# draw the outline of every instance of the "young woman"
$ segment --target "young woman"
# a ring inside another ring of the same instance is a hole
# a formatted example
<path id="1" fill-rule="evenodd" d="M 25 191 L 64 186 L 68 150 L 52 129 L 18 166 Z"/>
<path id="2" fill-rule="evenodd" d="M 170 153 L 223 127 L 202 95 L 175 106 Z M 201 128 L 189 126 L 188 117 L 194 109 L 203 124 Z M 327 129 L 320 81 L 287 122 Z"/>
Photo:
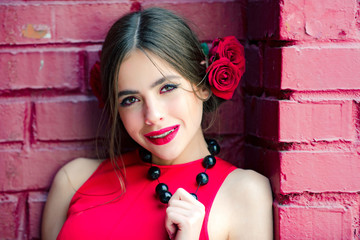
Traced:
<path id="1" fill-rule="evenodd" d="M 166 10 L 157 7 L 125 15 L 110 28 L 102 49 L 101 60 L 102 98 L 104 102 L 104 111 L 109 117 L 109 159 L 101 161 L 81 158 L 69 162 L 57 173 L 49 193 L 43 216 L 42 233 L 43 239 L 172 239 L 180 240 L 211 239 L 272 239 L 272 197 L 268 179 L 253 171 L 238 169 L 216 156 L 220 148 L 214 140 L 205 140 L 201 126 L 203 111 L 213 111 L 219 102 L 231 98 L 244 70 L 243 47 L 232 37 L 215 40 L 208 61 L 195 35 L 181 18 Z M 141 148 L 119 156 L 120 134 L 123 128 Z"/>

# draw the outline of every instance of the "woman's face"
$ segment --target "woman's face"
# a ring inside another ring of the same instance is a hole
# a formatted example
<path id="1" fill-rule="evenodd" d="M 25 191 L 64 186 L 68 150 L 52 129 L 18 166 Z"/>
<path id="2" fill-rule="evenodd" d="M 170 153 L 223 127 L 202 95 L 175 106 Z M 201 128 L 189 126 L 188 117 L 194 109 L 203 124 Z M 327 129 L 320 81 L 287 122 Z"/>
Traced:
<path id="1" fill-rule="evenodd" d="M 147 52 L 148 57 L 140 50 L 134 50 L 123 62 L 120 66 L 118 84 L 118 95 L 119 111 L 120 117 L 129 135 L 139 144 L 153 153 L 153 163 L 164 164 L 171 164 L 188 162 L 202 157 L 204 153 L 204 140 L 201 125 L 203 101 L 196 96 L 190 82 L 185 79 L 164 61 L 153 54 Z M 207 90 L 201 89 L 196 94 L 203 99 L 207 98 L 209 93 Z M 201 155 L 198 156 L 200 149 Z"/>

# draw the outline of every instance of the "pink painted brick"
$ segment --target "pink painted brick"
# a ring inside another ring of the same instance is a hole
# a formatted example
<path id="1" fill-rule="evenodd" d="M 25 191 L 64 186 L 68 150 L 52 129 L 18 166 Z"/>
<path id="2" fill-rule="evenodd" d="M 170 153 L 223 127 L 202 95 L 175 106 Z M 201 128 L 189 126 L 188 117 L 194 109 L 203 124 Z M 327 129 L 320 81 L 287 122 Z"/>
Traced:
<path id="1" fill-rule="evenodd" d="M 267 49 L 265 53 L 264 80 L 265 87 L 271 89 L 280 89 L 284 90 L 288 89 L 301 91 L 316 90 L 360 89 L 360 70 L 360 44 L 339 44 L 309 46 L 299 45 L 290 47 Z"/>
<path id="2" fill-rule="evenodd" d="M 279 13 L 279 21 L 278 25 L 279 29 L 279 34 L 278 38 L 282 40 L 289 39 L 302 39 L 305 37 L 312 38 L 306 35 L 305 28 L 305 23 L 306 19 L 304 17 L 304 5 L 306 4 L 304 0 L 287 0 L 289 1 L 284 1 L 280 4 Z"/>
<path id="3" fill-rule="evenodd" d="M 27 110 L 29 107 L 28 105 L 22 102 L 7 102 L 3 103 L 0 103 L 0 120 L 1 124 L 0 131 L 0 142 L 5 142 L 24 141 L 25 116 L 29 114 Z"/>
<path id="4" fill-rule="evenodd" d="M 286 142 L 300 142 L 318 140 L 354 140 L 356 137 L 355 123 L 353 119 L 353 111 L 352 102 L 348 101 L 312 103 L 299 103 L 294 101 L 278 100 L 267 98 L 247 97 L 245 103 L 245 130 L 251 135 L 273 141 Z"/>
<path id="5" fill-rule="evenodd" d="M 56 101 L 43 101 L 35 103 L 36 119 L 36 139 L 41 141 L 54 140 L 67 140 L 90 139 L 96 138 L 97 134 L 101 112 L 98 106 L 97 100 L 93 98 L 89 99 L 87 98 L 69 97 L 67 98 L 63 98 Z"/>
<path id="6" fill-rule="evenodd" d="M 76 51 L 74 52 L 70 50 L 55 50 L 37 49 L 37 52 L 27 49 L 26 51 L 0 52 L 0 76 L 2 76 L 2 81 L 0 81 L 0 88 L 5 90 L 9 89 L 13 90 L 26 88 L 37 89 L 59 88 L 66 89 L 75 89 L 79 88 L 83 77 L 82 67 L 82 59 L 80 53 Z"/>
<path id="7" fill-rule="evenodd" d="M 52 15 L 52 7 L 46 4 L 37 5 L 27 4 L 13 4 L 9 5 L 0 5 L 0 22 L 2 23 L 0 26 L 0 44 L 19 44 L 42 43 L 53 41 L 54 37 L 54 29 Z"/>
<path id="8" fill-rule="evenodd" d="M 220 147 L 221 145 L 221 150 L 219 154 L 219 157 L 233 164 L 238 167 L 244 167 L 244 139 L 243 135 L 224 135 L 221 137 L 221 141 L 219 141 Z"/>
<path id="9" fill-rule="evenodd" d="M 319 193 L 324 192 L 358 192 L 360 189 L 360 179 L 359 174 L 360 168 L 359 157 L 356 153 L 346 152 L 316 151 L 312 152 L 308 151 L 280 151 L 270 150 L 246 144 L 245 147 L 245 168 L 253 169 L 261 173 L 270 179 L 274 193 L 281 194 L 301 193 L 306 191 Z"/>
<path id="10" fill-rule="evenodd" d="M 58 5 L 54 8 L 56 25 L 56 40 L 62 42 L 74 42 L 103 41 L 107 32 L 113 23 L 120 17 L 126 13 L 128 13 L 130 9 L 130 3 L 101 3 L 95 2 L 93 3 L 68 4 Z"/>
<path id="11" fill-rule="evenodd" d="M 247 4 L 247 27 L 248 31 L 247 34 L 250 39 L 262 39 L 267 38 L 274 39 L 278 39 L 279 33 L 279 15 L 280 9 L 279 11 L 280 6 L 278 1 L 266 0 L 249 0 Z"/>
<path id="12" fill-rule="evenodd" d="M 195 25 L 192 25 L 194 30 L 198 35 L 201 40 L 206 40 L 211 41 L 218 37 L 233 35 L 240 39 L 244 39 L 246 32 L 246 18 L 245 20 L 246 12 L 246 0 L 239 0 L 237 1 L 205 2 L 207 1 L 199 2 L 198 1 L 192 2 L 186 1 L 186 4 L 179 1 L 168 3 L 169 2 L 163 3 L 158 2 L 152 3 L 144 2 L 144 7 L 151 7 L 156 6 L 165 8 L 174 11 L 180 15 L 191 21 Z"/>
<path id="13" fill-rule="evenodd" d="M 0 38 L 0 43 L 7 44 L 53 43 L 54 42 L 78 42 L 99 41 L 104 39 L 106 32 L 113 21 L 130 10 L 130 3 L 97 3 L 99 2 L 88 3 L 74 2 L 62 4 L 58 4 L 47 1 L 41 4 L 33 4 L 19 5 L 15 4 L 10 6 L 0 6 L 0 19 L 3 23 L 0 32 L 4 32 Z"/>
<path id="14" fill-rule="evenodd" d="M 1 218 L 0 225 L 0 236 L 4 239 L 15 239 L 17 236 L 17 221 L 16 217 L 17 213 L 18 198 L 16 195 L 4 194 L 0 194 L 0 220 Z"/>
<path id="15" fill-rule="evenodd" d="M 279 38 L 283 40 L 324 39 L 357 39 L 360 37 L 356 23 L 356 1 L 349 0 L 319 1 L 316 2 L 309 0 L 304 1 L 300 0 L 290 0 L 288 1 L 283 1 L 280 6 L 280 34 Z"/>
<path id="16" fill-rule="evenodd" d="M 336 204 L 321 206 L 300 206 L 292 204 L 288 205 L 275 204 L 274 210 L 276 218 L 275 223 L 275 227 L 277 234 L 276 239 L 287 240 L 299 239 L 306 240 L 314 239 L 323 240 L 355 239 L 354 238 L 351 227 L 352 221 L 352 217 L 350 212 L 346 207 Z"/>
<path id="17" fill-rule="evenodd" d="M 358 27 L 356 20 L 356 1 L 348 0 L 337 0 L 329 2 L 325 1 L 297 0 L 277 1 L 259 0 L 248 1 L 248 34 L 251 39 L 265 39 L 269 38 L 279 40 L 306 40 L 319 39 L 323 40 L 334 39 L 359 39 Z"/>
<path id="18" fill-rule="evenodd" d="M 285 194 L 308 191 L 311 192 L 360 192 L 360 158 L 358 154 L 349 152 L 337 152 L 333 151 L 323 152 L 287 151 L 280 153 L 280 193 Z"/>
<path id="19" fill-rule="evenodd" d="M 29 218 L 29 226 L 30 230 L 29 235 L 30 239 L 40 239 L 41 224 L 41 220 L 43 208 L 46 201 L 47 195 L 46 193 L 40 192 L 30 192 L 28 198 Z"/>
<path id="20" fill-rule="evenodd" d="M 0 6 L 0 20 L 4 23 L 0 29 L 3 33 L 0 38 L 0 43 L 7 44 L 23 44 L 38 43 L 61 42 L 94 42 L 103 41 L 106 33 L 112 23 L 124 14 L 129 12 L 131 5 L 130 3 L 118 3 L 114 2 L 102 3 L 96 1 L 84 3 L 81 1 L 69 4 L 56 4 L 48 2 L 41 4 L 14 5 L 8 6 Z M 204 40 L 213 40 L 214 38 L 229 35 L 234 35 L 240 38 L 244 38 L 245 34 L 245 0 L 232 2 L 214 2 L 210 3 L 202 2 L 194 2 L 194 3 L 178 1 L 173 3 L 161 2 L 144 2 L 143 7 L 159 6 L 174 10 L 196 24 L 195 30 L 199 33 L 200 38 Z"/>
<path id="21" fill-rule="evenodd" d="M 232 99 L 223 103 L 219 106 L 217 115 L 212 112 L 205 117 L 203 123 L 203 128 L 206 129 L 206 134 L 214 135 L 223 134 L 244 134 L 244 107 L 242 101 L 241 90 L 239 86 L 235 91 Z M 215 117 L 215 121 L 211 126 L 210 123 L 214 116 Z"/>
<path id="22" fill-rule="evenodd" d="M 279 141 L 284 142 L 299 142 L 317 140 L 328 140 L 328 141 L 341 139 L 342 140 L 355 140 L 356 136 L 355 124 L 353 118 L 352 105 L 352 101 L 328 102 L 324 102 L 318 103 L 314 102 L 306 103 L 301 103 L 290 101 L 279 101 Z"/>
<path id="23" fill-rule="evenodd" d="M 93 144 L 89 145 L 79 145 L 75 147 L 69 148 L 51 149 L 34 151 L 25 156 L 24 163 L 24 172 L 23 176 L 24 180 L 22 187 L 26 189 L 45 189 L 49 187 L 52 180 L 55 174 L 59 169 L 62 166 L 69 161 L 78 157 L 92 158 L 96 158 L 95 147 Z"/>
<path id="24" fill-rule="evenodd" d="M 253 91 L 255 89 L 259 89 L 258 92 L 263 86 L 263 54 L 259 46 L 254 45 L 250 45 L 245 49 L 246 69 L 244 76 L 242 77 L 241 84 L 245 89 L 249 89 Z"/>
<path id="25" fill-rule="evenodd" d="M 23 189 L 20 187 L 23 183 L 23 158 L 20 151 L 17 151 L 9 149 L 6 151 L 0 151 L 0 192 L 7 191 L 13 191 L 19 189 Z"/>
<path id="26" fill-rule="evenodd" d="M 249 144 L 245 144 L 244 151 L 244 169 L 252 169 L 266 176 L 270 180 L 272 189 L 274 193 L 279 193 L 281 185 L 280 184 L 280 154 L 278 151 L 265 149 L 265 148 L 254 146 Z"/>
<path id="27" fill-rule="evenodd" d="M 56 28 L 56 35 L 57 41 L 64 42 L 99 41 L 103 41 L 105 35 L 112 23 L 124 14 L 129 12 L 130 4 L 126 3 L 89 3 L 83 4 L 62 5 L 55 8 Z M 201 3 L 197 2 L 193 3 L 186 2 L 186 3 L 177 2 L 173 3 L 144 2 L 142 6 L 146 8 L 154 6 L 163 7 L 175 11 L 196 24 L 195 30 L 199 35 L 200 39 L 205 40 L 212 40 L 217 37 L 229 35 L 234 35 L 240 38 L 244 38 L 244 18 L 245 6 L 244 1 L 235 1 L 237 2 L 215 3 Z M 236 22 L 239 24 L 232 24 Z"/>
<path id="28" fill-rule="evenodd" d="M 88 47 L 84 50 L 86 51 L 87 60 L 86 62 L 87 64 L 85 68 L 86 89 L 91 92 L 91 88 L 89 83 L 90 77 L 90 73 L 91 69 L 97 61 L 100 61 L 99 52 L 100 50 L 101 52 L 101 45 L 98 45 L 94 46 Z"/>
<path id="29" fill-rule="evenodd" d="M 83 157 L 96 158 L 95 147 L 91 145 L 80 144 L 74 145 L 66 147 L 59 145 L 54 145 L 50 148 L 43 148 L 39 150 L 27 151 L 13 151 L 15 150 L 0 151 L 0 191 L 21 191 L 29 189 L 44 189 L 48 188 L 57 170 L 67 162 L 77 157 Z"/>
<path id="30" fill-rule="evenodd" d="M 245 97 L 245 129 L 246 133 L 258 137 L 263 138 L 274 141 L 278 141 L 279 137 L 279 100 L 266 98 L 250 97 Z"/>
<path id="31" fill-rule="evenodd" d="M 26 229 L 24 225 L 25 219 L 25 212 L 24 195 L 16 194 L 8 194 L 0 193 L 0 239 L 26 239 Z"/>

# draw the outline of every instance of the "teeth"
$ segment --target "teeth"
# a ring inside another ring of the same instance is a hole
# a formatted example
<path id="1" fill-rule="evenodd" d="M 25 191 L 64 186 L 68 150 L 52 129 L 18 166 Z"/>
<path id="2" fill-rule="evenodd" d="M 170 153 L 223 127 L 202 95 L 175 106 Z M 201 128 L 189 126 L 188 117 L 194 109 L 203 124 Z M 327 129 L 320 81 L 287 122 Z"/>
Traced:
<path id="1" fill-rule="evenodd" d="M 174 131 L 176 129 L 173 129 L 169 131 L 159 135 L 154 136 L 150 136 L 150 138 L 162 138 L 168 135 Z"/>

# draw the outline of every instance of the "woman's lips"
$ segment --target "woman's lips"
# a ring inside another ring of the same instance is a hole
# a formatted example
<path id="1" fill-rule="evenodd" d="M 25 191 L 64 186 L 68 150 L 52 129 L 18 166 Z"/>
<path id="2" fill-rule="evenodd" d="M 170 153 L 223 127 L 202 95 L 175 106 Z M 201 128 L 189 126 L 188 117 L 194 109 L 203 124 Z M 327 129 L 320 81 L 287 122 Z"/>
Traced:
<path id="1" fill-rule="evenodd" d="M 173 139 L 176 135 L 179 129 L 180 125 L 175 125 L 170 127 L 169 127 L 161 129 L 161 130 L 151 132 L 144 135 L 150 142 L 156 145 L 163 145 L 168 143 L 173 140 Z"/>

